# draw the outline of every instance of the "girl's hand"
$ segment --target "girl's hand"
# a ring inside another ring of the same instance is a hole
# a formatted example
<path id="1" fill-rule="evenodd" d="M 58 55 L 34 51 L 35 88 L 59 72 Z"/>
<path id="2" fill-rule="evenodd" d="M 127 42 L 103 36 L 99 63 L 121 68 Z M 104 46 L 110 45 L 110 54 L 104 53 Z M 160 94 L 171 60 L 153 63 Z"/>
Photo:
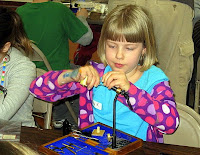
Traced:
<path id="1" fill-rule="evenodd" d="M 110 71 L 112 72 L 109 72 L 103 75 L 102 80 L 103 84 L 110 89 L 115 86 L 116 87 L 121 88 L 123 90 L 128 91 L 130 87 L 130 84 L 124 72 Z"/>
<path id="2" fill-rule="evenodd" d="M 87 89 L 89 90 L 95 86 L 96 88 L 99 85 L 100 81 L 100 77 L 97 71 L 93 66 L 89 65 L 85 66 L 79 68 L 79 72 L 75 80 L 78 82 L 80 82 L 80 81 L 85 79 L 87 76 L 87 83 L 86 81 Z"/>

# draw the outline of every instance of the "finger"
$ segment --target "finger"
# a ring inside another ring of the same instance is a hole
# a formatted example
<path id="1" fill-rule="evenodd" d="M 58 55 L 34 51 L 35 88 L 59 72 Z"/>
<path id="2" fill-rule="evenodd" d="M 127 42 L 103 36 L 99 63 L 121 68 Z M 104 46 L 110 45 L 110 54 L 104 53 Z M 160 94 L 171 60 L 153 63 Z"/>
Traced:
<path id="1" fill-rule="evenodd" d="M 95 68 L 94 72 L 95 78 L 94 86 L 97 87 L 100 83 L 100 77 L 98 72 Z"/>
<path id="2" fill-rule="evenodd" d="M 109 88 L 111 88 L 110 85 L 110 83 L 118 79 L 119 77 L 119 73 L 117 72 L 118 73 L 114 72 L 111 72 L 109 73 L 105 76 L 104 85 Z"/>
<path id="3" fill-rule="evenodd" d="M 92 79 L 95 78 L 93 72 L 92 71 L 88 71 L 87 74 L 87 78 L 88 76 L 87 81 L 87 86 L 91 85 Z"/>
<path id="4" fill-rule="evenodd" d="M 98 73 L 97 70 L 92 67 L 90 67 L 89 70 L 91 71 L 91 75 L 90 75 L 88 80 L 87 83 L 89 89 L 90 89 L 95 86 L 98 86 L 100 82 L 100 78 Z"/>
<path id="5" fill-rule="evenodd" d="M 112 80 L 108 86 L 108 89 L 110 89 L 114 87 L 121 88 L 119 83 L 118 80 L 113 80 L 113 82 Z"/>
<path id="6" fill-rule="evenodd" d="M 95 83 L 95 78 L 94 78 L 89 82 L 91 83 L 88 83 L 88 87 L 87 85 L 88 90 L 92 89 L 94 87 Z"/>
<path id="7" fill-rule="evenodd" d="M 107 76 L 109 76 L 110 72 L 105 73 L 102 77 L 102 81 L 104 84 L 105 80 L 106 82 Z"/>
<path id="8" fill-rule="evenodd" d="M 87 67 L 82 67 L 79 69 L 80 77 L 80 81 L 85 79 L 88 74 L 87 71 Z"/>
<path id="9" fill-rule="evenodd" d="M 104 74 L 102 78 L 102 81 L 105 87 L 107 85 L 107 81 L 111 74 L 111 72 L 107 72 L 109 73 Z"/>
<path id="10" fill-rule="evenodd" d="M 81 81 L 81 83 L 80 84 L 88 87 L 88 89 L 90 89 L 95 86 L 98 86 L 100 82 L 100 78 L 98 73 L 96 69 L 92 66 L 84 66 L 86 67 L 82 67 L 80 70 L 81 78 L 80 77 Z"/>

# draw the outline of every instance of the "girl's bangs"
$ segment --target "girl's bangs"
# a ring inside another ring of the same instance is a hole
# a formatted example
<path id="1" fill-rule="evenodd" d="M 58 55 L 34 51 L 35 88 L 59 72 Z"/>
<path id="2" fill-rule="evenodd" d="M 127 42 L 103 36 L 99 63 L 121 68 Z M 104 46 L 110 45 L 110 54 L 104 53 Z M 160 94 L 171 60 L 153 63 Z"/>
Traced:
<path id="1" fill-rule="evenodd" d="M 106 34 L 105 37 L 106 39 L 116 41 L 120 41 L 124 42 L 125 41 L 134 43 L 139 42 L 144 42 L 145 35 L 143 30 L 142 32 L 142 28 L 136 25 L 126 24 L 127 25 L 121 24 L 117 24 L 119 25 L 113 24 L 111 25 L 113 26 L 108 26 L 105 33 Z"/>

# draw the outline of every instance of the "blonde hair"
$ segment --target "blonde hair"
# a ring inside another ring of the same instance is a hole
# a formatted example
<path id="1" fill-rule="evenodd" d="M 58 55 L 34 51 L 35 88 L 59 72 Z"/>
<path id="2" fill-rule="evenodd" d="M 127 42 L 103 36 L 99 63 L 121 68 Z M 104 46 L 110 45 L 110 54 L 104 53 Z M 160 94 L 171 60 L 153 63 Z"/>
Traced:
<path id="1" fill-rule="evenodd" d="M 156 53 L 156 46 L 154 34 L 153 29 L 153 25 L 149 16 L 150 16 L 147 12 L 146 10 L 141 7 L 134 5 L 119 5 L 110 12 L 106 17 L 102 28 L 97 51 L 100 58 L 102 62 L 106 66 L 107 64 L 105 56 L 105 45 L 107 40 L 120 41 L 124 41 L 123 37 L 124 38 L 125 38 L 127 42 L 131 42 L 135 43 L 136 42 L 143 43 L 143 44 L 146 49 L 146 53 L 141 57 L 145 57 L 141 65 L 141 71 L 144 71 L 148 69 L 154 64 L 157 62 Z"/>
<path id="2" fill-rule="evenodd" d="M 0 144 L 0 154 L 7 155 L 39 155 L 39 153 L 33 150 L 26 145 L 23 144 L 18 142 L 5 141 L 1 141 Z"/>

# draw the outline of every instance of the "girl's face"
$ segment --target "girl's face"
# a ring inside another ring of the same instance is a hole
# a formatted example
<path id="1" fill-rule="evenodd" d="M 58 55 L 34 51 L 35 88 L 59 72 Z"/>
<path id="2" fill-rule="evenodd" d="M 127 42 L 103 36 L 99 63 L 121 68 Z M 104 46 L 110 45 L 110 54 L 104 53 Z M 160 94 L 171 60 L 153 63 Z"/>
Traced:
<path id="1" fill-rule="evenodd" d="M 108 65 L 112 68 L 113 71 L 124 71 L 127 76 L 132 75 L 135 73 L 139 62 L 140 56 L 145 53 L 146 49 L 143 45 L 142 43 L 135 43 L 123 41 L 117 41 L 107 40 L 106 43 L 106 52 L 105 54 Z"/>

